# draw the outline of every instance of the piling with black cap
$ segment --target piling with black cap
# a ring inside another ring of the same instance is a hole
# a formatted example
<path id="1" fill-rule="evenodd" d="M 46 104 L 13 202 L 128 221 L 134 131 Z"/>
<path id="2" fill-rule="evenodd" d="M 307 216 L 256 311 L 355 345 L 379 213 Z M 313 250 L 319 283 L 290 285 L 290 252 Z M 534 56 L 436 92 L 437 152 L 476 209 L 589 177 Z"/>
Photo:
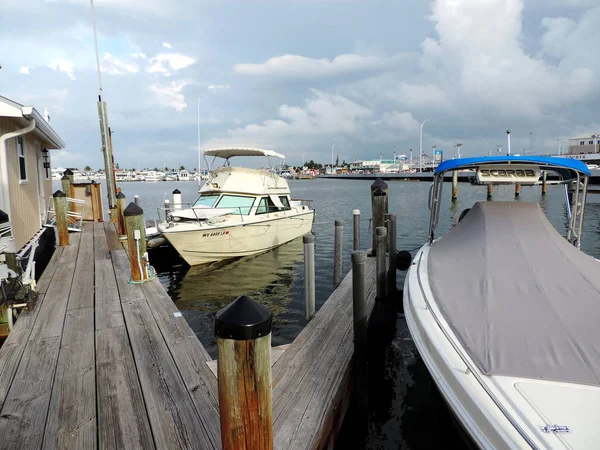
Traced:
<path id="1" fill-rule="evenodd" d="M 217 313 L 215 320 L 215 338 L 217 346 L 218 384 L 222 450 L 273 450 L 273 444 L 271 367 L 270 360 L 272 319 L 273 315 L 269 309 L 246 296 L 242 296 Z"/>
<path id="2" fill-rule="evenodd" d="M 356 209 L 354 210 L 353 211 L 353 250 L 355 251 L 360 250 L 360 210 Z"/>
<path id="3" fill-rule="evenodd" d="M 136 282 L 141 282 L 147 280 L 148 276 L 145 258 L 146 250 L 145 221 L 144 223 L 143 209 L 131 202 L 125 209 L 123 213 L 125 220 L 125 224 L 128 246 L 129 257 L 131 268 L 131 281 Z"/>
<path id="4" fill-rule="evenodd" d="M 172 193 L 173 202 L 172 207 L 174 211 L 177 210 L 181 209 L 182 201 L 182 197 L 181 193 L 182 192 L 177 189 L 175 189 Z"/>
<path id="5" fill-rule="evenodd" d="M 71 190 L 71 182 L 69 178 L 65 175 L 61 178 L 61 188 L 62 192 L 66 194 L 68 196 L 70 196 Z"/>
<path id="6" fill-rule="evenodd" d="M 335 220 L 334 248 L 334 263 L 333 284 L 334 288 L 338 286 L 342 279 L 342 266 L 343 244 L 343 220 Z"/>
<path id="7" fill-rule="evenodd" d="M 387 229 L 382 226 L 377 228 L 375 233 L 376 235 L 376 291 L 377 299 L 384 299 L 387 295 L 387 282 L 386 252 Z"/>
<path id="8" fill-rule="evenodd" d="M 377 227 L 381 227 L 385 226 L 385 216 L 388 212 L 388 185 L 381 178 L 377 178 L 371 186 L 372 217 L 372 232 L 373 236 L 372 247 L 372 255 L 376 255 L 376 235 L 375 231 Z"/>
<path id="9" fill-rule="evenodd" d="M 388 214 L 387 226 L 388 244 L 388 263 L 389 267 L 388 274 L 388 291 L 391 295 L 396 292 L 397 288 L 396 282 L 397 278 L 396 270 L 397 238 L 396 232 L 397 222 L 397 214 Z"/>
<path id="10" fill-rule="evenodd" d="M 305 300 L 305 316 L 307 321 L 311 319 L 315 314 L 315 263 L 314 259 L 315 243 L 315 236 L 312 234 L 307 234 L 303 236 L 304 252 L 304 278 Z"/>
<path id="11" fill-rule="evenodd" d="M 69 180 L 72 185 L 74 181 L 74 174 L 72 170 L 70 169 L 66 169 L 64 173 L 63 172 L 63 176 L 66 176 Z"/>
<path id="12" fill-rule="evenodd" d="M 366 299 L 366 269 L 367 253 L 364 251 L 353 251 L 351 255 L 352 267 L 353 320 L 354 342 L 353 371 L 353 384 L 356 403 L 359 416 L 358 423 L 367 426 L 368 410 L 368 328 L 368 315 Z"/>
<path id="13" fill-rule="evenodd" d="M 69 241 L 68 225 L 67 206 L 67 195 L 63 192 L 61 190 L 57 190 L 53 195 L 57 231 L 59 240 L 59 246 L 68 246 L 70 242 Z"/>
<path id="14" fill-rule="evenodd" d="M 126 197 L 123 192 L 119 192 L 116 196 L 117 205 L 118 223 L 118 232 L 121 237 L 125 237 L 127 233 L 126 230 L 126 226 L 125 221 L 124 212 L 126 208 Z"/>
<path id="15" fill-rule="evenodd" d="M 458 197 L 458 170 L 457 172 L 456 170 L 452 172 L 452 201 L 456 201 Z"/>
<path id="16" fill-rule="evenodd" d="M 521 186 L 520 183 L 516 183 L 515 186 L 515 197 L 519 197 L 520 195 Z"/>

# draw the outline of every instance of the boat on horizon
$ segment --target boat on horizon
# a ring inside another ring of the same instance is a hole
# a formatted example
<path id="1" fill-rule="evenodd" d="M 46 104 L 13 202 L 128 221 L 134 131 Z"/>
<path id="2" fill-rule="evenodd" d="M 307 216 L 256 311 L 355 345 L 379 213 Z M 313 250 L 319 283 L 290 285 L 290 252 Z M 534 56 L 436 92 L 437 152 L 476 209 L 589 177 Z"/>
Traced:
<path id="1" fill-rule="evenodd" d="M 199 198 L 192 204 L 171 204 L 164 220 L 158 224 L 158 229 L 189 265 L 203 264 L 262 253 L 311 232 L 315 212 L 308 206 L 308 201 L 292 199 L 287 181 L 269 170 L 232 166 L 230 159 L 236 157 L 265 157 L 270 167 L 270 158 L 285 158 L 281 154 L 268 150 L 248 148 L 223 148 L 206 150 L 203 156 L 224 159 L 223 165 L 209 172 L 209 179 L 201 186 Z"/>
<path id="2" fill-rule="evenodd" d="M 600 261 L 579 250 L 590 171 L 583 162 L 565 158 L 509 156 L 467 158 L 445 161 L 436 168 L 429 198 L 430 214 L 428 241 L 413 257 L 404 285 L 404 312 L 409 329 L 420 355 L 448 406 L 477 447 L 488 449 L 512 448 L 573 449 L 596 448 L 600 439 L 597 417 L 600 400 L 600 302 Z M 566 192 L 568 224 L 565 238 L 552 226 L 537 203 L 495 201 L 479 202 L 462 213 L 458 223 L 444 237 L 435 236 L 439 218 L 444 173 L 465 169 L 475 169 L 478 185 L 538 185 L 543 172 L 557 173 Z"/>

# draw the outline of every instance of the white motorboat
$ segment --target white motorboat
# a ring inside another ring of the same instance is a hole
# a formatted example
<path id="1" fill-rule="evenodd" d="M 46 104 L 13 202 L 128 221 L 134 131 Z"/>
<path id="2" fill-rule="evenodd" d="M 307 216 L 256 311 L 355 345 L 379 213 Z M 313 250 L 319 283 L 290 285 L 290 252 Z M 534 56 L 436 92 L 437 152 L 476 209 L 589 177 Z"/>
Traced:
<path id="1" fill-rule="evenodd" d="M 190 266 L 262 253 L 299 237 L 311 231 L 315 213 L 304 200 L 291 200 L 289 187 L 286 180 L 266 170 L 230 166 L 230 159 L 234 157 L 251 156 L 266 156 L 268 164 L 270 158 L 284 158 L 281 154 L 268 150 L 240 148 L 206 150 L 205 158 L 211 156 L 224 159 L 224 165 L 210 172 L 209 178 L 200 190 L 200 196 L 189 208 L 168 210 L 166 220 L 158 224 L 158 229 Z"/>
<path id="2" fill-rule="evenodd" d="M 190 173 L 186 170 L 180 170 L 178 173 L 178 181 L 190 181 L 191 179 Z"/>
<path id="3" fill-rule="evenodd" d="M 163 181 L 178 181 L 178 173 L 176 172 L 166 172 L 162 178 Z"/>
<path id="4" fill-rule="evenodd" d="M 162 176 L 159 172 L 155 171 L 146 171 L 141 174 L 143 175 L 146 182 L 156 182 L 162 180 Z"/>
<path id="5" fill-rule="evenodd" d="M 414 257 L 404 284 L 404 312 L 414 342 L 433 379 L 453 413 L 478 447 L 488 449 L 528 448 L 541 449 L 596 449 L 600 440 L 598 421 L 600 405 L 600 262 L 579 250 L 587 189 L 589 169 L 580 161 L 550 157 L 507 156 L 456 159 L 441 163 L 436 169 L 430 195 L 431 214 L 428 241 Z M 476 169 L 477 184 L 540 184 L 541 173 L 551 171 L 558 174 L 567 198 L 567 222 L 566 239 L 552 226 L 537 203 L 488 201 L 478 202 L 469 210 L 464 211 L 458 223 L 444 237 L 434 238 L 439 216 L 444 173 L 463 169 Z"/>

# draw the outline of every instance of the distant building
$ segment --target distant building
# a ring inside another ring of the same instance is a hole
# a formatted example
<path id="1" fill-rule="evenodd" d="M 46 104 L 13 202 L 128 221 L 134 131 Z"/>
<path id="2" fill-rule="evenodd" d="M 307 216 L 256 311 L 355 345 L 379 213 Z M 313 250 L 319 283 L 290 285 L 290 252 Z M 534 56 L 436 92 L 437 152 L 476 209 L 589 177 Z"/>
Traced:
<path id="1" fill-rule="evenodd" d="M 600 134 L 592 134 L 586 136 L 570 138 L 569 142 L 568 153 L 570 155 L 574 155 L 593 154 L 600 153 Z"/>

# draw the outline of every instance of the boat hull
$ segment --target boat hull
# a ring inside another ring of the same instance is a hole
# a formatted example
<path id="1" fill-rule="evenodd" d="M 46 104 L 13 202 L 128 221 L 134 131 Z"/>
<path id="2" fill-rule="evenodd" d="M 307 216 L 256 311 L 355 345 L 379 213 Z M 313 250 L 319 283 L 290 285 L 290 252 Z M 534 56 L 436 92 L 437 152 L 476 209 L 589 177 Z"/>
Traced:
<path id="1" fill-rule="evenodd" d="M 291 241 L 311 231 L 314 218 L 314 211 L 307 211 L 297 214 L 274 217 L 259 222 L 239 223 L 214 227 L 191 230 L 174 231 L 168 228 L 162 229 L 163 235 L 189 265 L 197 265 L 241 257 L 254 255 L 262 253 Z"/>

